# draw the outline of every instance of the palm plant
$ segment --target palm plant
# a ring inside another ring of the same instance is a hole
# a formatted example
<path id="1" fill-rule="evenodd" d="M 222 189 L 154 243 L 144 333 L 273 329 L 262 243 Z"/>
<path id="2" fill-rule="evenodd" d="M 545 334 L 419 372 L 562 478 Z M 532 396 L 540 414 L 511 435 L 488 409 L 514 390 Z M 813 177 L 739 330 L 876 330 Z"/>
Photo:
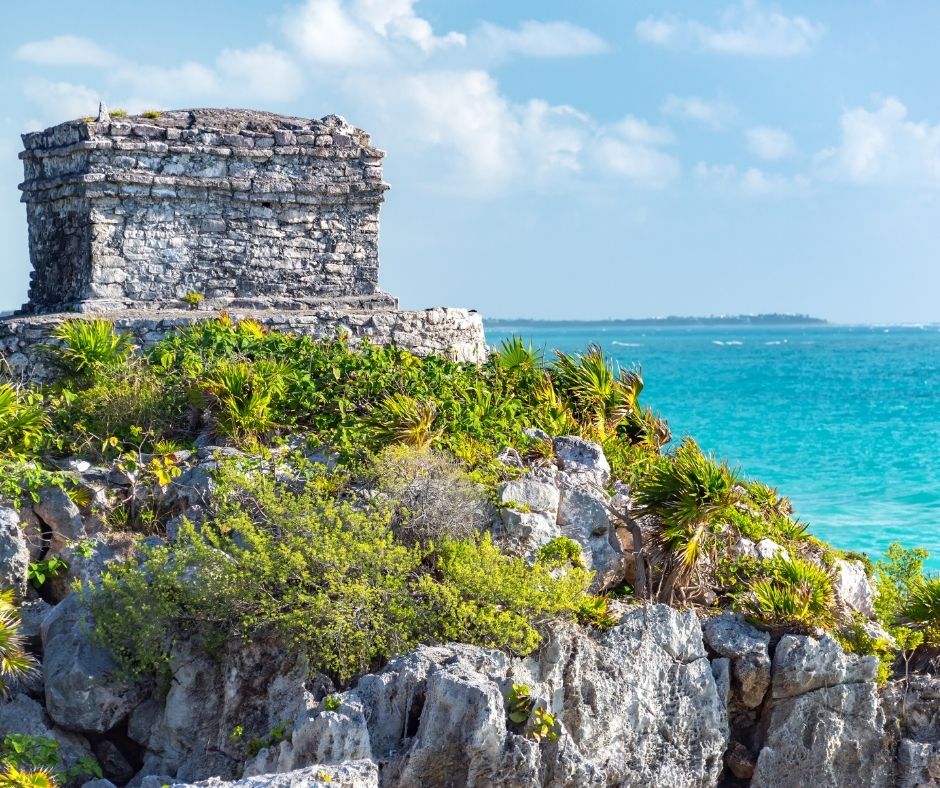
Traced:
<path id="1" fill-rule="evenodd" d="M 11 384 L 0 384 L 0 452 L 27 450 L 36 445 L 42 438 L 47 422 L 44 412 L 28 395 L 24 397 Z"/>
<path id="2" fill-rule="evenodd" d="M 903 622 L 915 628 L 936 632 L 940 627 L 940 576 L 931 578 L 923 578 L 911 586 L 909 597 L 901 607 L 900 616 Z"/>
<path id="3" fill-rule="evenodd" d="M 29 768 L 20 768 L 8 762 L 0 773 L 0 788 L 57 788 L 58 783 L 50 770 L 43 767 Z"/>
<path id="4" fill-rule="evenodd" d="M 693 439 L 686 439 L 671 458 L 665 457 L 653 464 L 649 472 L 636 488 L 635 497 L 640 515 L 653 515 L 659 524 L 658 541 L 665 555 L 666 569 L 664 573 L 661 594 L 670 600 L 676 584 L 689 579 L 703 553 L 709 528 L 716 516 L 733 504 L 739 496 L 737 476 L 724 461 L 719 463 L 703 453 Z"/>
<path id="5" fill-rule="evenodd" d="M 556 350 L 556 360 L 551 364 L 550 373 L 555 387 L 573 415 L 586 431 L 601 439 L 612 432 L 636 405 L 636 395 L 643 384 L 637 372 L 622 371 L 619 378 L 599 347 L 594 345 L 584 354 L 567 354 Z"/>
<path id="6" fill-rule="evenodd" d="M 526 345 L 521 337 L 515 335 L 502 341 L 499 349 L 493 356 L 496 366 L 505 372 L 516 373 L 525 376 L 535 373 L 541 370 L 543 366 L 543 353 L 541 349 L 536 347 L 530 343 Z"/>
<path id="7" fill-rule="evenodd" d="M 53 350 L 58 363 L 72 373 L 83 375 L 89 374 L 99 368 L 114 366 L 124 361 L 132 349 L 132 343 L 127 335 L 116 332 L 111 322 L 100 318 L 67 320 L 61 323 L 53 329 L 52 336 L 63 344 Z"/>
<path id="8" fill-rule="evenodd" d="M 0 695 L 8 694 L 10 682 L 26 680 L 36 673 L 38 666 L 37 660 L 26 649 L 26 642 L 20 628 L 21 623 L 18 611 L 14 603 L 14 594 L 12 588 L 0 593 Z"/>

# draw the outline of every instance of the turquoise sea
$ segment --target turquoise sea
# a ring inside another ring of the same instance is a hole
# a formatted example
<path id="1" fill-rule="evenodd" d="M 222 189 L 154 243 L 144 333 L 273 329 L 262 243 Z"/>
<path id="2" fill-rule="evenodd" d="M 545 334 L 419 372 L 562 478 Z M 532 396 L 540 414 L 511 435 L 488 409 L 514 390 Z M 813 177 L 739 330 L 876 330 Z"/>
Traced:
<path id="1" fill-rule="evenodd" d="M 626 327 L 607 324 L 526 324 L 486 321 L 487 340 L 492 345 L 514 333 L 550 350 L 578 351 L 595 342 L 622 366 L 641 366 L 646 386 L 642 399 L 669 421 L 675 440 L 690 434 L 706 449 L 729 460 L 749 476 L 771 483 L 791 498 L 798 516 L 811 524 L 813 533 L 841 548 L 862 551 L 876 558 L 892 541 L 930 549 L 929 569 L 940 569 L 940 326 L 906 327 L 790 326 Z"/>

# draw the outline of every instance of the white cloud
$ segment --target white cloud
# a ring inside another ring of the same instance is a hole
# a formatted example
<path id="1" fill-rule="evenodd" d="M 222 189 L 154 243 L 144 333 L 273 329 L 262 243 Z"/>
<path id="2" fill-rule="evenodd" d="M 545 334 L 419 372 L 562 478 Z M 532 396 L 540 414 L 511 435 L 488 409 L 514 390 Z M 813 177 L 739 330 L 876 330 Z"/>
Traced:
<path id="1" fill-rule="evenodd" d="M 54 81 L 37 77 L 28 79 L 23 86 L 23 93 L 33 104 L 39 115 L 29 121 L 30 131 L 40 130 L 48 125 L 72 118 L 96 115 L 100 94 L 90 87 L 65 81 Z"/>
<path id="2" fill-rule="evenodd" d="M 874 111 L 859 107 L 845 111 L 841 117 L 841 139 L 838 146 L 826 149 L 817 154 L 816 161 L 818 169 L 824 176 L 861 183 L 940 186 L 940 126 L 909 120 L 906 106 L 897 98 L 890 97 L 880 100 Z"/>
<path id="3" fill-rule="evenodd" d="M 733 164 L 711 164 L 700 161 L 693 169 L 694 176 L 701 181 L 722 188 L 757 197 L 783 195 L 805 190 L 810 184 L 809 178 L 801 174 L 791 176 L 779 173 L 769 173 L 759 168 L 752 167 L 741 170 Z"/>
<path id="4" fill-rule="evenodd" d="M 14 57 L 20 60 L 41 65 L 66 66 L 106 66 L 116 61 L 114 55 L 90 39 L 69 35 L 63 35 L 40 41 L 30 42 L 20 45 L 14 52 Z"/>
<path id="5" fill-rule="evenodd" d="M 412 0 L 356 0 L 348 4 L 340 0 L 308 0 L 303 5 L 291 8 L 283 17 L 283 28 L 287 37 L 305 58 L 315 62 L 361 68 L 388 60 L 392 57 L 392 50 L 401 46 L 411 47 L 426 55 L 438 50 L 453 47 L 463 47 L 466 43 L 466 35 L 454 32 L 436 37 L 430 24 L 415 14 Z"/>
<path id="6" fill-rule="evenodd" d="M 755 0 L 743 0 L 740 4 L 727 7 L 719 16 L 717 23 L 712 25 L 670 14 L 659 17 L 647 17 L 636 25 L 635 32 L 642 41 L 659 46 L 747 56 L 788 57 L 808 52 L 824 34 L 824 26 L 801 16 L 788 16 L 778 11 L 765 9 Z"/>
<path id="7" fill-rule="evenodd" d="M 517 54 L 532 57 L 562 57 L 598 54 L 606 51 L 608 47 L 604 40 L 592 32 L 565 21 L 543 22 L 528 20 L 514 30 L 487 23 L 481 24 L 470 38 L 470 46 L 497 57 Z"/>
<path id="8" fill-rule="evenodd" d="M 796 151 L 796 145 L 790 134 L 783 130 L 765 126 L 752 127 L 745 131 L 745 138 L 749 149 L 752 153 L 760 158 L 771 161 L 778 160 L 793 155 Z"/>
<path id="9" fill-rule="evenodd" d="M 428 20 L 416 14 L 414 0 L 308 0 L 288 8 L 281 18 L 286 48 L 266 43 L 243 49 L 224 49 L 212 60 L 147 64 L 117 57 L 96 76 L 95 87 L 32 80 L 25 91 L 42 117 L 51 123 L 95 111 L 100 90 L 109 104 L 130 110 L 223 104 L 240 107 L 268 101 L 286 102 L 304 96 L 325 109 L 339 109 L 353 121 L 373 131 L 377 142 L 417 165 L 418 171 L 441 186 L 480 195 L 516 189 L 551 188 L 577 180 L 613 180 L 641 187 L 662 187 L 680 174 L 679 161 L 665 148 L 673 142 L 671 130 L 629 115 L 615 124 L 600 123 L 569 105 L 551 103 L 540 98 L 510 99 L 486 65 L 503 57 L 557 57 L 592 54 L 606 49 L 604 41 L 589 31 L 566 22 L 527 21 L 512 30 L 481 22 L 469 33 L 436 31 Z"/>
<path id="10" fill-rule="evenodd" d="M 729 102 L 722 99 L 714 100 L 708 100 L 695 96 L 682 97 L 671 94 L 666 97 L 661 107 L 661 111 L 666 115 L 696 122 L 710 129 L 716 130 L 725 127 L 734 121 L 738 114 L 737 108 Z"/>

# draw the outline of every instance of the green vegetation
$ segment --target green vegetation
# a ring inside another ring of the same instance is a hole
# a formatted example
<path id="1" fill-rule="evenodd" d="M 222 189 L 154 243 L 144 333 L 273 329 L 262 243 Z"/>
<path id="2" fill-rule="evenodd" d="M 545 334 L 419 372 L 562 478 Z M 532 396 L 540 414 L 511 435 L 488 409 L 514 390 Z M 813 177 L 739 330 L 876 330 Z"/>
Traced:
<path id="1" fill-rule="evenodd" d="M 434 543 L 410 546 L 397 540 L 389 526 L 389 513 L 380 506 L 354 506 L 335 495 L 340 479 L 313 475 L 300 494 L 275 479 L 274 469 L 259 467 L 246 474 L 229 467 L 219 476 L 216 508 L 211 521 L 199 530 L 185 524 L 173 549 L 161 546 L 143 551 L 143 560 L 110 565 L 99 589 L 86 589 L 86 598 L 97 621 L 96 636 L 131 674 L 160 673 L 166 668 L 168 654 L 160 647 L 183 635 L 195 637 L 212 649 L 231 638 L 251 639 L 275 631 L 285 642 L 303 649 L 315 667 L 345 681 L 422 642 L 465 641 L 527 655 L 540 643 L 536 625 L 552 617 L 575 617 L 592 576 L 580 568 L 562 572 L 501 554 L 487 535 L 458 541 L 445 537 Z"/>
<path id="2" fill-rule="evenodd" d="M 95 778 L 104 778 L 100 764 L 93 758 L 81 758 L 71 769 L 63 769 L 61 755 L 58 741 L 49 737 L 12 733 L 4 738 L 0 752 L 0 786 L 7 786 L 11 788 L 44 788 L 59 785 L 67 785 L 80 778 L 84 781 Z"/>
<path id="3" fill-rule="evenodd" d="M 835 599 L 830 574 L 823 568 L 802 558 L 778 558 L 764 563 L 766 575 L 751 584 L 749 593 L 743 602 L 744 609 L 755 623 L 770 629 L 789 629 L 808 630 L 813 627 L 830 627 L 834 622 Z"/>
<path id="4" fill-rule="evenodd" d="M 0 695 L 6 695 L 10 682 L 27 680 L 38 670 L 38 662 L 26 649 L 26 641 L 20 630 L 21 623 L 19 613 L 15 605 L 13 590 L 0 591 Z"/>
<path id="5" fill-rule="evenodd" d="M 184 295 L 182 300 L 193 309 L 197 308 L 201 304 L 204 299 L 204 294 L 196 291 L 190 291 Z"/>
<path id="6" fill-rule="evenodd" d="M 156 119 L 161 117 L 161 113 L 157 110 L 150 109 L 152 110 L 147 110 L 141 113 L 141 116 L 148 119 Z"/>
<path id="7" fill-rule="evenodd" d="M 68 570 L 70 564 L 56 556 L 53 556 L 48 559 L 29 563 L 27 578 L 37 590 L 41 588 L 47 581 L 56 577 Z"/>
<path id="8" fill-rule="evenodd" d="M 550 435 L 575 434 L 601 443 L 617 480 L 629 482 L 637 510 L 614 513 L 633 537 L 637 581 L 611 593 L 679 604 L 736 606 L 760 626 L 777 631 L 833 627 L 848 649 L 878 655 L 887 667 L 897 653 L 906 661 L 921 644 L 940 643 L 940 581 L 923 578 L 924 552 L 893 547 L 882 562 L 841 553 L 811 537 L 785 497 L 703 452 L 691 438 L 670 449 L 668 425 L 641 403 L 642 373 L 617 368 L 594 346 L 582 354 L 555 353 L 551 359 L 519 339 L 508 340 L 479 366 L 366 343 L 354 348 L 345 335 L 323 340 L 272 332 L 253 320 L 236 321 L 224 315 L 192 324 L 137 355 L 130 340 L 105 320 L 72 320 L 60 325 L 47 352 L 65 375 L 52 385 L 31 388 L 0 382 L 0 497 L 37 499 L 40 487 L 57 483 L 78 499 L 78 491 L 54 461 L 68 455 L 111 464 L 133 480 L 126 500 L 113 501 L 107 516 L 110 527 L 161 536 L 168 516 L 150 493 L 180 476 L 176 452 L 207 440 L 243 448 L 252 456 L 245 468 L 220 468 L 217 499 L 200 528 L 185 524 L 175 545 L 146 548 L 138 561 L 111 565 L 100 589 L 85 592 L 98 620 L 97 636 L 131 673 L 162 673 L 172 639 L 190 635 L 212 646 L 231 639 L 273 635 L 305 649 L 316 667 L 344 681 L 421 642 L 462 640 L 526 655 L 538 647 L 542 623 L 556 616 L 599 627 L 613 624 L 605 598 L 586 593 L 591 581 L 578 543 L 566 538 L 551 540 L 530 562 L 501 552 L 486 528 L 498 504 L 497 485 L 521 472 L 497 458 L 508 447 L 534 466 L 554 463 L 553 441 L 532 437 L 532 427 Z M 862 559 L 879 590 L 875 611 L 889 638 L 865 629 L 835 606 L 832 577 L 837 558 Z M 325 474 L 302 456 L 312 452 L 335 460 L 335 470 Z M 30 569 L 33 583 L 43 583 L 57 568 L 40 561 Z M 552 721 L 542 719 L 539 738 L 548 737 Z"/>
<path id="9" fill-rule="evenodd" d="M 115 108 L 110 110 L 109 115 L 113 118 L 123 118 L 128 116 L 128 113 L 124 109 L 120 108 Z"/>

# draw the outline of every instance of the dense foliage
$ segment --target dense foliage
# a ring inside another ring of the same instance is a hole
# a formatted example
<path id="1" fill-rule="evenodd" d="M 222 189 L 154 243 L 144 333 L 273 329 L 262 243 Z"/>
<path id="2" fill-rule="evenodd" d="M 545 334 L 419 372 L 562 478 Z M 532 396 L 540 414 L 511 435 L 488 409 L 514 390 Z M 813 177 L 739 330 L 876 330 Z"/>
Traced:
<path id="1" fill-rule="evenodd" d="M 219 477 L 216 508 L 210 520 L 198 528 L 186 523 L 172 548 L 163 545 L 145 550 L 142 559 L 109 566 L 100 589 L 85 592 L 96 621 L 96 636 L 131 673 L 153 673 L 166 667 L 170 645 L 179 637 L 196 636 L 213 650 L 230 638 L 250 639 L 273 633 L 307 654 L 313 667 L 345 680 L 423 642 L 463 641 L 525 654 L 538 646 L 537 624 L 551 617 L 574 617 L 589 605 L 590 572 L 570 565 L 561 569 L 502 555 L 487 535 L 456 540 L 446 536 L 423 543 L 401 543 L 389 527 L 389 511 L 382 506 L 345 497 L 338 477 L 313 474 L 297 492 L 292 485 L 277 480 L 273 468 L 262 466 L 244 472 L 228 467 Z"/>
<path id="2" fill-rule="evenodd" d="M 499 457 L 509 447 L 530 463 L 550 463 L 554 449 L 547 435 L 576 434 L 602 444 L 616 480 L 628 483 L 636 508 L 615 513 L 632 535 L 637 582 L 616 590 L 617 595 L 688 605 L 732 605 L 765 629 L 808 631 L 821 625 L 837 629 L 846 647 L 881 656 L 886 664 L 924 642 L 940 642 L 940 582 L 923 577 L 924 552 L 893 547 L 876 565 L 864 559 L 879 591 L 875 609 L 885 637 L 838 608 L 832 588 L 837 558 L 852 558 L 813 538 L 782 495 L 708 455 L 690 438 L 671 449 L 668 425 L 639 401 L 644 384 L 639 370 L 618 368 L 595 346 L 580 354 L 555 353 L 552 359 L 518 339 L 508 340 L 479 366 L 367 343 L 354 348 L 343 336 L 322 340 L 273 332 L 250 320 L 236 322 L 223 315 L 184 327 L 140 356 L 106 320 L 73 320 L 61 325 L 48 352 L 67 375 L 45 388 L 0 383 L 0 498 L 35 497 L 41 487 L 55 483 L 86 505 L 54 461 L 68 455 L 111 464 L 134 481 L 130 494 L 107 511 L 110 527 L 161 535 L 169 513 L 152 504 L 146 490 L 167 485 L 180 473 L 175 453 L 198 442 L 229 443 L 263 459 L 257 468 L 220 481 L 223 493 L 203 524 L 184 527 L 176 544 L 144 549 L 142 563 L 114 564 L 90 601 L 99 617 L 99 636 L 134 673 L 163 670 L 172 640 L 189 634 L 209 641 L 274 633 L 303 647 L 318 666 L 344 679 L 420 642 L 457 638 L 526 654 L 538 645 L 538 623 L 555 615 L 607 623 L 604 603 L 585 594 L 589 581 L 577 543 L 557 540 L 541 549 L 534 564 L 502 554 L 486 533 L 498 483 L 521 472 Z M 273 451 L 289 437 L 294 447 L 299 436 L 305 450 L 335 454 L 339 470 L 298 486 L 275 481 L 269 466 Z"/>

